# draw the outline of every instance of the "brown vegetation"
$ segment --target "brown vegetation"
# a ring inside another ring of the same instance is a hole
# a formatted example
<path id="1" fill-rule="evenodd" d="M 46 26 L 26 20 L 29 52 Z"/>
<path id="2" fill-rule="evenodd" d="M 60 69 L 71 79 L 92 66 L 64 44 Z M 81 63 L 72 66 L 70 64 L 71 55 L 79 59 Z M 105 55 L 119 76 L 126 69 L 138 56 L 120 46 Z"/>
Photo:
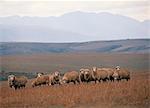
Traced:
<path id="1" fill-rule="evenodd" d="M 1 56 L 1 61 L 2 61 L 0 69 L 5 71 L 6 72 L 49 72 L 47 73 L 56 71 L 65 72 L 74 70 L 79 71 L 80 68 L 87 68 L 95 66 L 98 67 L 111 67 L 109 68 L 115 67 L 118 65 L 121 67 L 123 67 L 132 71 L 133 70 L 137 72 L 137 70 L 140 71 L 147 71 L 149 67 L 149 54 L 138 54 L 134 53 L 130 54 L 110 53 L 103 54 L 103 53 L 60 53 L 54 53 L 52 54 L 44 54 L 16 55 L 5 56 Z"/>
<path id="2" fill-rule="evenodd" d="M 63 85 L 45 86 L 38 87 L 34 88 L 31 87 L 31 81 L 28 83 L 27 88 L 18 90 L 14 91 L 16 90 L 11 89 L 7 86 L 7 82 L 1 82 L 0 85 L 1 89 L 0 94 L 0 108 L 53 108 L 62 108 L 66 107 L 85 108 L 134 108 L 148 108 L 149 105 L 150 107 L 150 80 L 148 79 L 149 73 L 150 72 L 144 73 L 146 72 L 141 72 L 137 73 L 132 73 L 131 78 L 131 80 L 118 82 L 117 81 L 113 82 L 96 83 L 86 83 L 74 85 L 74 84 Z"/>

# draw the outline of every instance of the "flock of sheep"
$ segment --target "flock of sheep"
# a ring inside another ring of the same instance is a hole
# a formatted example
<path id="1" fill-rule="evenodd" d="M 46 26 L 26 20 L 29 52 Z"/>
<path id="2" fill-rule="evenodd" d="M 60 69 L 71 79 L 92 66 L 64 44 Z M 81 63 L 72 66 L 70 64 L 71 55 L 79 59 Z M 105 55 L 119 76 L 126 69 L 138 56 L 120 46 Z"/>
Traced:
<path id="1" fill-rule="evenodd" d="M 123 79 L 126 79 L 128 81 L 130 78 L 130 72 L 127 70 L 123 69 L 118 66 L 115 68 L 100 68 L 94 67 L 90 69 L 80 69 L 80 71 L 79 72 L 75 71 L 67 72 L 62 76 L 61 77 L 60 72 L 55 72 L 51 74 L 44 75 L 43 73 L 38 73 L 36 78 L 33 81 L 31 85 L 34 87 L 44 85 L 52 85 L 59 84 L 59 85 L 72 82 L 75 84 L 77 83 L 88 82 L 94 81 L 95 83 L 103 81 L 104 82 L 109 81 L 113 82 L 115 80 L 119 81 Z M 14 75 L 9 75 L 8 78 L 8 84 L 10 88 L 14 87 L 14 89 L 18 89 L 26 86 L 28 80 L 27 77 L 23 76 L 17 77 Z"/>

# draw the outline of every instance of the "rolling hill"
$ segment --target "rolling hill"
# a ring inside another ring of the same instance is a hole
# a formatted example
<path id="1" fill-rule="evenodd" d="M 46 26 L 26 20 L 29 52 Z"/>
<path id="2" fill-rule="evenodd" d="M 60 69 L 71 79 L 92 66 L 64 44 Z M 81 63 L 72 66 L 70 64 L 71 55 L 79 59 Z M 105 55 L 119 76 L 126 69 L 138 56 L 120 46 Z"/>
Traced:
<path id="1" fill-rule="evenodd" d="M 67 43 L 41 43 L 23 42 L 1 42 L 0 45 L 0 55 L 11 55 L 22 54 L 47 53 L 59 53 L 76 52 L 90 52 L 107 53 L 117 52 L 122 53 L 149 53 L 150 51 L 150 39 L 128 39 L 126 40 L 122 40 L 104 41 L 93 41 L 85 42 Z"/>

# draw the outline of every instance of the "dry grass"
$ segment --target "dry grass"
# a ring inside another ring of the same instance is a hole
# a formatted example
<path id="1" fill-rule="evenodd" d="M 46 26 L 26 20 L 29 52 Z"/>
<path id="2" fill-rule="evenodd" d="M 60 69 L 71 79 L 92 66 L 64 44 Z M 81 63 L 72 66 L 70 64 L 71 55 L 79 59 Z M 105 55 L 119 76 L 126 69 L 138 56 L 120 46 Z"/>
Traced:
<path id="1" fill-rule="evenodd" d="M 77 71 L 82 67 L 90 67 L 94 66 L 103 67 L 114 67 L 117 65 L 121 66 L 122 67 L 127 68 L 132 71 L 132 70 L 137 72 L 138 71 L 147 71 L 149 67 L 149 54 L 138 54 L 134 53 L 130 54 L 110 53 L 105 54 L 101 53 L 60 53 L 62 54 L 57 53 L 55 54 L 43 54 L 23 55 L 16 55 L 4 56 L 0 56 L 2 62 L 0 68 L 1 70 L 5 70 L 7 72 L 52 72 L 57 70 L 61 72 L 65 72 L 71 70 L 77 70 Z"/>
<path id="2" fill-rule="evenodd" d="M 0 101 L 0 108 L 62 108 L 66 107 L 85 108 L 116 108 L 121 108 L 119 107 L 128 108 L 147 108 L 150 104 L 150 90 L 149 92 L 150 84 L 150 80 L 148 79 L 149 73 L 144 73 L 140 72 L 142 73 L 136 73 L 132 74 L 132 78 L 130 81 L 112 82 L 93 84 L 95 83 L 83 84 L 79 84 L 75 85 L 73 84 L 65 85 L 57 86 L 59 85 L 51 86 L 45 86 L 33 88 L 31 88 L 30 81 L 27 86 L 27 88 L 19 90 L 14 90 L 7 87 L 7 82 L 1 82 Z"/>

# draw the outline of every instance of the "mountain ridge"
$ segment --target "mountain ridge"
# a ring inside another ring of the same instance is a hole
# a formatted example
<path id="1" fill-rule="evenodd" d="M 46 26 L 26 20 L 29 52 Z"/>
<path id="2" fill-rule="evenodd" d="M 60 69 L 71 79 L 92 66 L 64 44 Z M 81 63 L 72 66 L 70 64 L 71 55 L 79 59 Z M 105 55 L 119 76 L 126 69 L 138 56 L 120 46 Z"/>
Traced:
<path id="1" fill-rule="evenodd" d="M 78 12 L 79 11 L 75 12 L 67 13 L 61 16 L 57 17 L 26 17 L 15 16 L 13 17 L 0 17 L 0 36 L 3 41 L 18 41 L 16 42 L 22 41 L 26 41 L 30 42 L 35 41 L 47 42 L 51 39 L 51 42 L 71 42 L 76 41 L 80 42 L 85 41 L 102 40 L 106 40 L 125 39 L 129 38 L 133 39 L 138 38 L 146 38 L 150 36 L 148 29 L 150 24 L 150 20 L 146 20 L 142 22 L 129 17 L 116 14 L 107 13 L 98 13 Z"/>

